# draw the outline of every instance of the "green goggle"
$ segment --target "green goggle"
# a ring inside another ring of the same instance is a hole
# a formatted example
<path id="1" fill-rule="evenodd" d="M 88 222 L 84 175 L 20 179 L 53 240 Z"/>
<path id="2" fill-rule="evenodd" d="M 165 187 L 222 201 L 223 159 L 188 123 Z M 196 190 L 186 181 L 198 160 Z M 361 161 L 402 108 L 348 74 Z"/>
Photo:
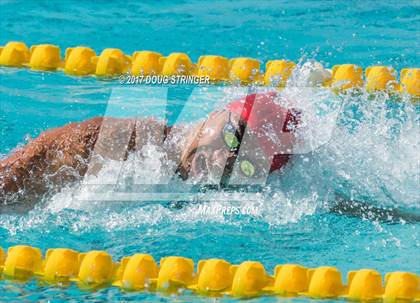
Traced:
<path id="1" fill-rule="evenodd" d="M 231 121 L 231 114 L 229 111 L 229 119 L 228 123 L 224 126 L 223 131 L 223 139 L 227 147 L 233 152 L 237 155 L 241 141 L 238 134 L 237 130 L 234 126 Z M 239 164 L 241 172 L 247 177 L 251 177 L 255 175 L 256 171 L 255 166 L 251 161 L 245 159 L 241 160 Z"/>

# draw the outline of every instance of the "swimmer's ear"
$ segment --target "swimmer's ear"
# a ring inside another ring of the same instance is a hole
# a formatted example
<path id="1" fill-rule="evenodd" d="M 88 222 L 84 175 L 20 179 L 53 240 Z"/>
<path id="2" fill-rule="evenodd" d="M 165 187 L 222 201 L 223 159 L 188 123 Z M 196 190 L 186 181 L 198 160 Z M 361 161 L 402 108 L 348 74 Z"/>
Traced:
<path id="1" fill-rule="evenodd" d="M 67 61 L 70 55 L 74 48 L 73 48 L 70 47 L 66 49 L 65 54 L 65 61 Z"/>
<path id="2" fill-rule="evenodd" d="M 404 78 L 406 75 L 408 71 L 408 70 L 409 69 L 405 68 L 401 70 L 400 75 L 400 79 Z"/>
<path id="3" fill-rule="evenodd" d="M 273 62 L 272 60 L 268 61 L 267 61 L 266 65 L 265 68 L 266 66 L 266 71 L 269 69 Z"/>

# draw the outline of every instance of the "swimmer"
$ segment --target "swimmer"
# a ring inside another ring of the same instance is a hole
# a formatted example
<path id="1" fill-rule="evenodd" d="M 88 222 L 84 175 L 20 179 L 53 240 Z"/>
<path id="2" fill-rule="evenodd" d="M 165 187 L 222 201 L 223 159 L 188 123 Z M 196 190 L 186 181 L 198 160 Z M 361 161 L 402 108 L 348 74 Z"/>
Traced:
<path id="1" fill-rule="evenodd" d="M 96 173 L 101 167 L 101 162 L 109 160 L 126 160 L 132 152 L 140 152 L 147 143 L 153 145 L 165 152 L 168 162 L 177 163 L 176 175 L 185 180 L 190 179 L 205 183 L 207 178 L 217 175 L 221 185 L 228 183 L 233 174 L 233 165 L 238 162 L 240 170 L 240 177 L 253 179 L 264 178 L 272 171 L 287 169 L 287 165 L 293 157 L 293 148 L 297 141 L 295 129 L 303 124 L 298 110 L 292 108 L 286 109 L 277 104 L 275 93 L 249 95 L 245 98 L 231 102 L 226 108 L 211 113 L 206 120 L 195 124 L 189 127 L 180 125 L 168 126 L 163 122 L 150 118 L 125 119 L 106 117 L 98 117 L 46 131 L 25 146 L 14 151 L 11 156 L 0 161 L 0 213 L 6 211 L 4 206 L 8 206 L 7 211 L 28 211 L 37 201 L 60 190 L 64 186 L 79 181 L 88 173 Z M 382 209 L 359 201 L 355 201 L 337 196 L 330 211 L 342 215 L 392 222 L 403 219 L 407 222 L 420 222 L 420 214 L 410 213 L 396 209 Z"/>
<path id="2" fill-rule="evenodd" d="M 275 100 L 278 96 L 273 92 L 262 94 L 254 94 L 232 102 L 223 109 L 211 113 L 206 120 L 189 127 L 179 125 L 169 126 L 152 118 L 126 118 L 97 117 L 78 123 L 71 123 L 65 126 L 45 131 L 25 146 L 16 150 L 7 158 L 0 161 L 0 200 L 4 206 L 18 201 L 30 205 L 69 183 L 78 181 L 88 173 L 93 173 L 100 168 L 100 164 L 91 165 L 95 159 L 108 160 L 126 160 L 131 152 L 140 152 L 146 144 L 153 144 L 166 153 L 168 160 L 178 164 L 176 172 L 183 180 L 191 179 L 199 183 L 213 176 L 219 176 L 221 184 L 227 183 L 233 172 L 233 167 L 236 162 L 242 178 L 264 178 L 272 171 L 283 169 L 292 157 L 293 146 L 296 140 L 294 131 L 299 123 L 299 111 L 292 108 L 287 109 L 279 105 Z"/>

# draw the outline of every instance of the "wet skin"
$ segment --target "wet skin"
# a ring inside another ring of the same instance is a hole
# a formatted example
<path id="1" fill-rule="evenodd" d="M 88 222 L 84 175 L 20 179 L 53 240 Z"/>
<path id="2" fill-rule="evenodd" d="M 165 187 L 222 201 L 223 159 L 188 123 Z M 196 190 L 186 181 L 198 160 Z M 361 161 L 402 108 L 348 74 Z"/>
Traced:
<path id="1" fill-rule="evenodd" d="M 7 158 L 0 161 L 0 199 L 3 205 L 14 203 L 18 201 L 30 205 L 66 185 L 79 180 L 88 172 L 96 172 L 100 167 L 92 166 L 92 158 L 104 160 L 126 160 L 129 154 L 136 151 L 140 151 L 145 144 L 153 144 L 165 150 L 170 160 L 179 163 L 178 172 L 183 179 L 189 178 L 197 182 L 202 181 L 211 177 L 221 179 L 226 163 L 235 156 L 223 140 L 223 128 L 229 120 L 235 128 L 239 128 L 239 117 L 235 114 L 229 115 L 226 110 L 212 112 L 207 119 L 188 128 L 180 126 L 168 127 L 162 122 L 152 118 L 130 119 L 122 119 L 98 117 L 77 123 L 71 123 L 65 126 L 45 131 L 37 138 L 33 140 L 23 147 L 16 150 Z M 244 157 L 254 163 L 256 170 L 256 177 L 267 174 L 268 160 L 259 147 L 256 139 L 251 136 L 247 136 L 247 143 L 240 149 L 238 158 Z"/>

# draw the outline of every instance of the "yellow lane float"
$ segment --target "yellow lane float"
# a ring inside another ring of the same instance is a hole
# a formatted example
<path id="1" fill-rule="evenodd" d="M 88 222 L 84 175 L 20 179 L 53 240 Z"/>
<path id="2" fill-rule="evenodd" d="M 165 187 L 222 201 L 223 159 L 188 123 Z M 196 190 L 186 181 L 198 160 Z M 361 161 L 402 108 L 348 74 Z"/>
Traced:
<path id="1" fill-rule="evenodd" d="M 353 301 L 365 301 L 376 300 L 380 299 L 383 293 L 382 280 L 381 275 L 377 271 L 370 269 L 362 269 L 358 271 L 352 271 L 348 272 L 347 278 L 349 287 L 347 293 L 343 297 Z"/>
<path id="2" fill-rule="evenodd" d="M 385 278 L 386 282 L 385 291 L 382 299 L 386 302 L 398 302 L 403 301 L 407 302 L 414 301 L 420 301 L 420 277 L 412 273 L 404 272 L 395 272 L 386 274 Z"/>
<path id="3" fill-rule="evenodd" d="M 48 71 L 52 71 L 56 70 L 64 65 L 64 62 L 61 60 L 60 49 L 58 46 L 50 44 L 43 44 L 31 46 L 30 51 L 30 56 L 29 67 L 34 70 Z"/>
<path id="4" fill-rule="evenodd" d="M 191 60 L 187 54 L 183 53 L 171 53 L 168 57 L 164 57 L 160 58 L 160 61 L 163 66 L 162 71 L 162 75 L 168 76 L 175 75 L 192 75 L 196 73 L 196 66 Z"/>
<path id="5" fill-rule="evenodd" d="M 6 255 L 3 249 L 0 246 L 0 275 L 2 274 L 3 268 L 4 263 L 6 258 Z"/>
<path id="6" fill-rule="evenodd" d="M 196 65 L 187 54 L 175 52 L 166 57 L 159 53 L 151 51 L 136 51 L 130 56 L 123 53 L 120 49 L 112 48 L 104 49 L 98 57 L 92 48 L 81 46 L 66 48 L 64 60 L 61 59 L 59 46 L 48 44 L 34 45 L 29 50 L 25 43 L 12 41 L 0 48 L 0 66 L 21 67 L 28 67 L 34 70 L 49 71 L 62 70 L 67 74 L 78 76 L 114 77 L 127 73 L 137 76 L 162 75 L 167 76 L 204 76 L 217 83 L 221 82 L 245 85 L 263 85 L 281 88 L 285 87 L 292 75 L 295 69 L 299 69 L 297 84 L 301 86 L 318 87 L 322 86 L 330 87 L 336 92 L 344 92 L 349 89 L 361 90 L 364 86 L 369 93 L 374 93 L 378 91 L 407 94 L 413 102 L 418 101 L 420 96 L 420 68 L 405 68 L 401 70 L 398 84 L 397 73 L 393 68 L 384 66 L 372 66 L 365 69 L 365 82 L 362 68 L 354 64 L 335 65 L 332 70 L 325 69 L 319 62 L 310 60 L 299 66 L 292 61 L 282 60 L 268 60 L 265 65 L 265 74 L 261 69 L 260 61 L 253 58 L 242 57 L 230 59 L 222 56 L 214 55 L 200 56 Z"/>
<path id="7" fill-rule="evenodd" d="M 237 267 L 222 259 L 211 259 L 207 260 L 203 260 L 199 261 L 197 270 L 198 280 L 197 284 L 192 285 L 188 288 L 198 292 L 205 295 L 210 295 L 223 292 L 229 290 L 232 284 L 233 278 L 236 271 Z"/>
<path id="8" fill-rule="evenodd" d="M 194 282 L 194 263 L 192 259 L 176 256 L 172 256 L 168 257 L 165 257 L 160 260 L 160 269 L 159 274 L 157 280 L 157 289 L 171 291 L 181 288 L 185 288 Z"/>
<path id="9" fill-rule="evenodd" d="M 96 70 L 95 72 L 96 76 L 106 77 L 120 75 L 128 72 L 131 66 L 131 58 L 123 53 L 120 49 L 112 48 L 108 48 L 103 50 L 99 57 L 94 59 L 94 63 L 96 63 Z"/>
<path id="10" fill-rule="evenodd" d="M 17 67 L 22 67 L 28 64 L 30 57 L 30 53 L 28 48 L 25 43 L 21 42 L 8 42 L 5 47 L 0 47 L 0 65 L 4 66 Z"/>
<path id="11" fill-rule="evenodd" d="M 80 254 L 79 257 L 80 266 L 77 278 L 71 280 L 77 282 L 83 287 L 92 288 L 106 286 L 112 283 L 116 274 L 119 264 L 113 262 L 112 258 L 107 252 L 103 251 L 91 251 L 85 254 Z"/>
<path id="12" fill-rule="evenodd" d="M 69 249 L 58 248 L 56 249 L 51 249 L 47 250 L 46 254 L 45 263 L 43 268 L 39 275 L 43 277 L 47 281 L 51 283 L 56 282 L 66 282 L 73 278 L 77 277 L 79 269 L 80 254 L 76 251 Z"/>
<path id="13" fill-rule="evenodd" d="M 130 257 L 125 257 L 121 259 L 121 264 L 118 270 L 117 275 L 117 281 L 114 282 L 113 285 L 129 291 L 140 290 L 151 287 L 152 285 L 152 281 L 158 277 L 159 269 L 154 259 L 151 255 L 145 254 L 136 254 Z"/>
<path id="14" fill-rule="evenodd" d="M 71 75 L 83 76 L 90 75 L 95 73 L 97 57 L 95 51 L 88 47 L 78 46 L 80 47 L 68 48 L 66 50 L 65 57 L 65 61 L 64 72 Z"/>
<path id="15" fill-rule="evenodd" d="M 264 84 L 268 86 L 283 87 L 286 85 L 287 81 L 291 75 L 293 70 L 296 66 L 295 62 L 284 60 L 271 60 L 266 63 L 266 72 L 264 76 Z"/>
<path id="16" fill-rule="evenodd" d="M 273 283 L 273 278 L 267 274 L 265 269 L 263 265 L 259 262 L 253 261 L 245 261 L 238 266 L 235 273 L 232 284 L 232 288 L 229 294 L 235 297 L 254 297 L 260 295 L 264 293 L 263 289 Z"/>
<path id="17" fill-rule="evenodd" d="M 314 269 L 310 269 L 308 273 L 309 273 L 310 281 L 309 286 L 307 292 L 303 292 L 302 294 L 309 297 L 318 298 L 335 298 L 341 295 L 345 292 L 345 288 L 342 282 L 342 277 L 340 272 L 334 267 L 324 266 Z"/>
<path id="18" fill-rule="evenodd" d="M 252 58 L 234 58 L 229 61 L 230 69 L 229 73 L 229 77 L 231 81 L 240 83 L 247 84 L 258 82 L 261 80 L 260 67 L 260 61 Z"/>
<path id="19" fill-rule="evenodd" d="M 367 68 L 365 72 L 366 82 L 366 88 L 368 92 L 381 91 L 389 90 L 392 91 L 396 89 L 396 75 L 395 77 L 396 71 L 392 68 L 384 66 L 373 66 Z"/>
<path id="20" fill-rule="evenodd" d="M 134 52 L 132 56 L 133 60 L 131 71 L 131 75 L 145 75 L 143 76 L 152 75 L 159 75 L 162 70 L 162 62 L 161 58 L 163 57 L 162 54 L 156 52 L 150 51 L 137 51 L 139 52 Z"/>
<path id="21" fill-rule="evenodd" d="M 335 65 L 332 70 L 332 75 L 331 86 L 336 89 L 341 90 L 352 89 L 357 88 L 361 88 L 363 84 L 363 80 L 362 75 L 363 71 L 361 67 L 353 64 L 344 64 L 340 65 Z"/>
<path id="22" fill-rule="evenodd" d="M 228 295 L 239 298 L 245 298 L 261 296 L 278 296 L 293 297 L 299 295 L 319 299 L 332 299 L 341 298 L 353 301 L 413 302 L 420 300 L 420 276 L 409 272 L 393 272 L 385 275 L 385 285 L 382 284 L 382 275 L 373 269 L 364 269 L 348 272 L 347 276 L 348 286 L 343 284 L 341 272 L 336 268 L 326 266 L 310 269 L 297 264 L 286 264 L 275 266 L 274 277 L 268 274 L 261 262 L 245 261 L 238 266 L 221 259 L 199 260 L 195 274 L 193 259 L 176 256 L 162 257 L 159 267 L 152 256 L 147 254 L 135 254 L 121 259 L 120 263 L 113 262 L 112 258 L 106 251 L 91 251 L 83 254 L 71 249 L 59 248 L 47 250 L 44 261 L 40 249 L 25 245 L 9 247 L 7 255 L 0 246 L 0 278 L 13 280 L 24 281 L 34 278 L 49 284 L 65 286 L 74 281 L 81 289 L 92 290 L 103 287 L 118 287 L 126 291 L 160 291 L 180 294 L 182 290 L 188 289 L 198 294 L 213 297 Z"/>
<path id="23" fill-rule="evenodd" d="M 226 57 L 211 55 L 207 55 L 205 56 L 201 56 L 198 61 L 198 67 L 197 76 L 209 76 L 211 81 L 227 81 L 229 76 L 229 61 Z"/>
<path id="24" fill-rule="evenodd" d="M 407 93 L 412 96 L 416 97 L 420 97 L 420 68 L 413 68 L 409 69 L 407 68 L 401 70 L 401 76 L 400 74 L 401 84 L 401 91 Z"/>
<path id="25" fill-rule="evenodd" d="M 25 245 L 18 245 L 8 249 L 7 256 L 4 263 L 3 271 L 3 275 L 9 278 L 16 280 L 25 280 L 30 278 L 37 272 L 41 270 L 42 264 L 42 254 L 40 249 Z"/>
<path id="26" fill-rule="evenodd" d="M 292 264 L 287 264 L 283 265 L 279 265 L 275 267 L 275 277 L 274 286 L 266 288 L 268 290 L 280 295 L 285 296 L 291 297 L 298 296 L 298 293 L 304 292 L 308 290 L 309 282 L 309 274 L 308 269 L 300 265 Z"/>

